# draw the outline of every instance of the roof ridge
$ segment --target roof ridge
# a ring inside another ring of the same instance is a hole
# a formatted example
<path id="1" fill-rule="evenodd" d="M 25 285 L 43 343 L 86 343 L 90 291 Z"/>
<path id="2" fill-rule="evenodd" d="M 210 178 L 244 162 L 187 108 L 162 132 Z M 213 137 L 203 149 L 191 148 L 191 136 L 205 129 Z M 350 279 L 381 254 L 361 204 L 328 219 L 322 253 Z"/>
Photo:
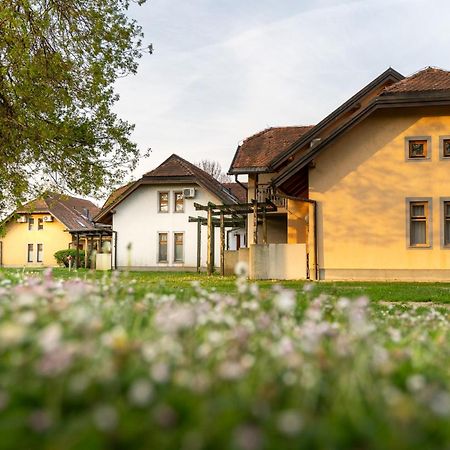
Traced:
<path id="1" fill-rule="evenodd" d="M 270 131 L 275 130 L 289 129 L 296 128 L 311 128 L 315 126 L 316 125 L 288 125 L 286 126 L 272 126 L 264 129 L 252 135 L 247 137 L 243 140 L 240 142 L 246 142 L 250 140 L 258 137 Z"/>

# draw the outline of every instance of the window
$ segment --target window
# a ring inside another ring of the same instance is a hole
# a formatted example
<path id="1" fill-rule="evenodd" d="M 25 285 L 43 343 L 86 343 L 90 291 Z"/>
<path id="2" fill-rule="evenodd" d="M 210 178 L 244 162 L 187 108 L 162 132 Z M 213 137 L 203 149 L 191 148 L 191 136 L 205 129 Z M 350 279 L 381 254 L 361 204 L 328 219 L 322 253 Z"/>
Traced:
<path id="1" fill-rule="evenodd" d="M 182 192 L 174 192 L 174 201 L 175 207 L 174 211 L 178 213 L 184 212 L 184 197 Z"/>
<path id="2" fill-rule="evenodd" d="M 445 159 L 450 159 L 450 136 L 440 136 L 440 158 Z"/>
<path id="3" fill-rule="evenodd" d="M 174 261 L 177 262 L 183 262 L 184 257 L 183 252 L 184 254 L 183 247 L 183 242 L 184 238 L 183 233 L 174 233 Z"/>
<path id="4" fill-rule="evenodd" d="M 43 230 L 44 226 L 43 225 L 44 223 L 43 218 L 38 218 L 38 230 Z"/>
<path id="5" fill-rule="evenodd" d="M 28 230 L 31 231 L 33 230 L 34 226 L 34 219 L 33 217 L 29 217 L 28 220 Z"/>
<path id="6" fill-rule="evenodd" d="M 410 141 L 409 142 L 409 158 L 426 158 L 427 154 L 427 141 L 425 140 L 412 140 Z"/>
<path id="7" fill-rule="evenodd" d="M 159 195 L 159 212 L 168 213 L 169 211 L 169 193 L 167 192 L 160 192 Z"/>
<path id="8" fill-rule="evenodd" d="M 409 205 L 410 237 L 410 241 L 409 243 L 411 247 L 427 247 L 430 245 L 429 232 L 429 201 L 411 201 Z"/>
<path id="9" fill-rule="evenodd" d="M 444 246 L 450 246 L 450 201 L 444 201 L 443 204 L 443 225 L 444 229 L 443 238 L 443 242 Z"/>
<path id="10" fill-rule="evenodd" d="M 33 262 L 33 254 L 34 248 L 33 244 L 28 244 L 27 249 L 27 262 L 29 263 Z"/>
<path id="11" fill-rule="evenodd" d="M 158 236 L 159 243 L 158 248 L 159 248 L 158 253 L 158 262 L 166 262 L 168 261 L 167 257 L 168 253 L 167 250 L 168 244 L 167 240 L 168 238 L 168 234 L 166 233 L 159 233 Z"/>
<path id="12" fill-rule="evenodd" d="M 431 155 L 431 137 L 407 137 L 405 141 L 406 151 L 406 160 L 425 160 L 430 159 Z"/>
<path id="13" fill-rule="evenodd" d="M 43 244 L 37 244 L 37 256 L 36 261 L 40 263 L 43 261 Z"/>

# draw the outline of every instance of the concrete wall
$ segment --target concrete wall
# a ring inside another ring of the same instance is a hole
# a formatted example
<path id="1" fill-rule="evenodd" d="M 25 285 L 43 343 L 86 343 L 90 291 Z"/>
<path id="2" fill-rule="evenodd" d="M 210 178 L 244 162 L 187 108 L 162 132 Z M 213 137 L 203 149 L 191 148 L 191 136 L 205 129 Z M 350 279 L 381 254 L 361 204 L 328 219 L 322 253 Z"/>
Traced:
<path id="1" fill-rule="evenodd" d="M 38 230 L 38 219 L 49 214 L 32 214 L 34 221 L 34 225 L 32 230 L 28 230 L 28 223 L 17 223 L 14 217 L 6 226 L 6 232 L 4 236 L 0 238 L 0 242 L 2 242 L 2 261 L 4 267 L 57 267 L 58 265 L 54 257 L 54 253 L 60 250 L 67 249 L 72 239 L 70 233 L 63 231 L 67 228 L 55 218 L 52 222 L 43 222 L 43 230 Z M 33 244 L 33 263 L 27 263 L 27 254 L 28 244 Z M 37 263 L 37 244 L 43 244 L 42 262 Z"/>
<path id="2" fill-rule="evenodd" d="M 306 255 L 306 244 L 278 244 L 256 245 L 252 244 L 249 249 L 249 278 L 254 279 L 282 279 L 286 280 L 301 279 L 306 279 L 307 272 Z"/>
<path id="3" fill-rule="evenodd" d="M 233 250 L 235 251 L 226 251 L 225 254 L 225 274 L 226 276 L 233 275 L 234 273 L 236 264 L 239 262 L 239 251 Z"/>
<path id="4" fill-rule="evenodd" d="M 183 185 L 141 186 L 121 203 L 116 208 L 113 217 L 113 230 L 117 231 L 117 268 L 151 269 L 158 270 L 176 269 L 183 270 L 196 267 L 197 261 L 197 223 L 188 223 L 189 216 L 199 216 L 206 217 L 206 212 L 194 210 L 194 202 L 206 205 L 210 201 L 219 204 L 221 203 L 216 197 L 198 186 Z M 195 187 L 197 191 L 195 199 L 185 199 L 184 213 L 174 213 L 173 192 L 188 187 Z M 158 236 L 160 232 L 168 232 L 168 263 L 158 263 Z M 184 259 L 183 263 L 174 262 L 174 234 L 178 232 L 184 233 Z M 158 213 L 158 195 L 160 191 L 169 191 L 169 213 Z M 201 266 L 206 267 L 207 239 L 207 227 L 202 225 L 202 241 Z M 220 230 L 216 227 L 215 234 L 215 266 L 220 267 Z M 127 249 L 131 243 L 131 250 Z"/>
<path id="5" fill-rule="evenodd" d="M 450 117 L 447 111 L 435 108 L 410 110 L 379 111 L 342 137 L 338 139 L 316 158 L 314 168 L 309 170 L 310 188 L 310 197 L 318 202 L 318 224 L 319 265 L 321 277 L 325 279 L 450 279 L 450 248 L 441 247 L 441 236 L 443 224 L 440 208 L 440 197 L 450 197 L 450 160 L 441 160 L 439 153 L 439 137 L 450 135 Z M 406 199 L 413 197 L 426 197 L 431 199 L 431 246 L 424 248 L 411 248 L 407 240 L 408 233 Z M 405 137 L 431 136 L 431 158 L 426 160 L 405 160 Z"/>

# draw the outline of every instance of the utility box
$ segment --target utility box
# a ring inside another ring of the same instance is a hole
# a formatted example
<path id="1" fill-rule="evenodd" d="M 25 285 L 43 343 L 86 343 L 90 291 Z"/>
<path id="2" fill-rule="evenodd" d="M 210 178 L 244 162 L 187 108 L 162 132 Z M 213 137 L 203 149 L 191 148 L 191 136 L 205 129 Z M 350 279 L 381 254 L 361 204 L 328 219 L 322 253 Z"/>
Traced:
<path id="1" fill-rule="evenodd" d="M 111 270 L 112 266 L 111 265 L 111 254 L 109 253 L 97 253 L 96 256 L 96 267 L 95 265 L 96 270 L 104 271 Z"/>

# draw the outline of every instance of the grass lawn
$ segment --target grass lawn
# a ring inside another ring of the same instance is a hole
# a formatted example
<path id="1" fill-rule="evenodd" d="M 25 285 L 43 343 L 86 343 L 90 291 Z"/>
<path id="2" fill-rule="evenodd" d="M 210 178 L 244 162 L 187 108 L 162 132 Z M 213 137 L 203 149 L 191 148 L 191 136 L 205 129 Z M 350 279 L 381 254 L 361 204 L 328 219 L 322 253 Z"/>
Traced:
<path id="1" fill-rule="evenodd" d="M 442 450 L 450 447 L 450 381 L 447 363 L 450 359 L 450 319 L 449 283 L 316 283 L 312 290 L 304 288 L 306 282 L 263 281 L 251 284 L 244 278 L 153 272 L 107 273 L 58 269 L 52 273 L 40 271 L 0 270 L 0 450 L 21 449 L 90 450 L 119 449 L 197 450 L 346 449 L 397 450 Z M 433 307 L 402 306 L 405 301 L 432 301 Z"/>
<path id="2" fill-rule="evenodd" d="M 369 297 L 371 301 L 402 302 L 429 302 L 445 304 L 450 304 L 450 282 L 362 282 L 358 281 L 338 282 L 314 282 L 313 296 L 323 293 L 339 297 L 353 298 L 363 296 Z M 147 292 L 153 290 L 160 292 L 175 292 L 179 298 L 189 296 L 193 293 L 192 282 L 199 282 L 203 288 L 221 293 L 234 293 L 236 289 L 235 284 L 236 276 L 222 277 L 217 275 L 211 276 L 189 272 L 123 272 L 119 275 L 124 282 L 132 282 L 135 286 L 136 290 L 143 295 Z M 111 276 L 110 272 L 99 272 L 82 269 L 73 272 L 63 268 L 53 270 L 54 277 L 62 279 L 67 279 L 78 277 L 84 280 L 93 280 Z M 261 290 L 268 290 L 278 284 L 301 293 L 306 281 L 288 281 L 265 280 L 255 282 Z M 0 273 L 7 277 L 10 274 L 24 272 L 18 269 L 0 269 Z M 25 272 L 42 272 L 42 270 L 28 270 Z"/>

